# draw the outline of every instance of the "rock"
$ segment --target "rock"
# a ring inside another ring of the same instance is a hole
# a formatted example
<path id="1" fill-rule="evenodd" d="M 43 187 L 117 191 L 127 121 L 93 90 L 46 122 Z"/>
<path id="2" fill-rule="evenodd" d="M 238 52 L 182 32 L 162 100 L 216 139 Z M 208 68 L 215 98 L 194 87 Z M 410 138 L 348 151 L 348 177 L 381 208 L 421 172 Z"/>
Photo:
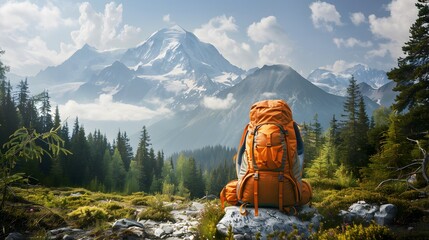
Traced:
<path id="1" fill-rule="evenodd" d="M 86 233 L 84 230 L 80 229 L 76 229 L 68 227 L 65 227 L 61 228 L 50 230 L 48 232 L 49 239 L 68 239 L 68 240 L 80 238 L 86 234 Z"/>
<path id="2" fill-rule="evenodd" d="M 290 233 L 296 229 L 299 235 L 302 235 L 307 238 L 311 233 L 309 229 L 311 224 L 313 230 L 317 230 L 320 224 L 321 216 L 316 209 L 305 206 L 299 210 L 297 216 L 284 214 L 277 209 L 259 208 L 259 215 L 254 217 L 254 208 L 248 208 L 246 209 L 248 213 L 246 216 L 241 215 L 239 207 L 235 206 L 225 207 L 225 215 L 219 222 L 216 227 L 219 232 L 226 236 L 228 234 L 228 230 L 230 226 L 235 239 L 250 239 L 258 233 L 260 234 L 262 239 L 266 239 L 267 236 L 275 232 L 281 232 Z M 300 219 L 300 215 L 308 216 L 309 220 Z"/>
<path id="3" fill-rule="evenodd" d="M 353 204 L 349 207 L 348 211 L 342 210 L 340 211 L 339 215 L 343 217 L 344 222 L 351 223 L 356 220 L 363 221 L 369 224 L 373 219 L 378 224 L 383 226 L 392 224 L 395 217 L 397 213 L 397 208 L 392 204 L 386 204 L 379 206 L 375 204 L 369 204 L 364 201 L 359 201 Z"/>
<path id="4" fill-rule="evenodd" d="M 392 224 L 394 219 L 396 216 L 397 212 L 397 208 L 395 205 L 391 204 L 385 204 L 380 206 L 379 212 L 376 212 L 374 216 L 375 222 L 378 224 L 383 226 L 390 225 Z"/>
<path id="5" fill-rule="evenodd" d="M 112 226 L 113 229 L 117 229 L 126 228 L 135 227 L 144 228 L 144 225 L 141 223 L 133 220 L 127 219 L 120 219 L 116 221 L 115 221 Z"/>
<path id="6" fill-rule="evenodd" d="M 76 239 L 72 236 L 65 234 L 62 239 L 65 240 L 74 240 Z"/>
<path id="7" fill-rule="evenodd" d="M 157 237 L 162 237 L 160 236 L 165 235 L 165 233 L 163 229 L 161 228 L 157 228 L 156 230 L 155 228 L 154 235 Z"/>
<path id="8" fill-rule="evenodd" d="M 16 232 L 11 232 L 13 233 L 9 233 L 7 237 L 6 236 L 5 240 L 23 240 L 27 239 L 23 234 Z"/>

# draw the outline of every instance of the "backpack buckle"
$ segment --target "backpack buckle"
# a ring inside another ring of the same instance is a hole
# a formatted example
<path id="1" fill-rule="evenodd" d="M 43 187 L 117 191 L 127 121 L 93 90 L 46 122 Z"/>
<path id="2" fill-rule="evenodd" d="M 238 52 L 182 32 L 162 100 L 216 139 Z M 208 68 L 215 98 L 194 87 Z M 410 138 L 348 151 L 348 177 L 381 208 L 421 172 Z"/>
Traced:
<path id="1" fill-rule="evenodd" d="M 283 182 L 284 180 L 284 175 L 283 174 L 279 174 L 278 176 L 278 180 L 279 182 Z"/>
<path id="2" fill-rule="evenodd" d="M 259 179 L 259 173 L 257 172 L 255 173 L 254 174 L 254 179 L 257 180 Z"/>

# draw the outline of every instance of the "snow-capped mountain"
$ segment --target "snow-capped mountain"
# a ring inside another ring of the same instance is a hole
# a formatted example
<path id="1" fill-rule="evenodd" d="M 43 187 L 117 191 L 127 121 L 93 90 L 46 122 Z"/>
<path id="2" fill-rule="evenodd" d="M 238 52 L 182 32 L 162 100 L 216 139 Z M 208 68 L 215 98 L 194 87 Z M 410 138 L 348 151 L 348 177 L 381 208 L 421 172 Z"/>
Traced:
<path id="1" fill-rule="evenodd" d="M 391 81 L 387 77 L 386 72 L 380 70 L 369 68 L 368 66 L 361 64 L 356 64 L 356 65 L 343 71 L 339 72 L 334 72 L 323 68 L 319 68 L 311 72 L 307 78 L 310 81 L 327 92 L 337 95 L 342 96 L 346 96 L 346 91 L 349 81 L 352 76 L 356 79 L 357 83 L 364 83 L 368 84 L 371 88 L 377 89 Z"/>
<path id="2" fill-rule="evenodd" d="M 212 95 L 241 81 L 244 71 L 228 62 L 217 50 L 213 45 L 202 42 L 193 34 L 176 25 L 172 27 L 157 31 L 144 42 L 137 47 L 121 51 L 122 55 L 110 54 L 104 60 L 100 60 L 108 53 L 99 51 L 87 45 L 78 51 L 69 59 L 59 66 L 45 70 L 40 75 L 51 73 L 55 76 L 56 70 L 62 70 L 62 76 L 68 75 L 68 82 L 85 80 L 78 89 L 63 95 L 63 101 L 72 98 L 81 101 L 91 101 L 95 99 L 101 94 L 111 94 L 115 100 L 128 103 L 143 104 L 152 98 L 172 99 L 170 107 L 174 109 L 186 106 L 196 106 L 189 103 L 197 102 L 207 95 Z M 73 74 L 67 75 L 73 69 Z"/>
<path id="3" fill-rule="evenodd" d="M 249 120 L 249 112 L 251 105 L 257 101 L 268 99 L 283 99 L 289 104 L 293 112 L 294 118 L 298 123 L 310 122 L 317 112 L 319 121 L 325 129 L 329 126 L 329 122 L 335 114 L 339 119 L 343 109 L 343 102 L 345 98 L 327 93 L 314 85 L 300 75 L 290 67 L 282 65 L 274 65 L 272 66 L 265 66 L 245 78 L 234 86 L 223 91 L 216 95 L 217 100 L 229 100 L 229 104 L 223 109 L 210 109 L 214 107 L 203 103 L 193 111 L 181 113 L 171 118 L 162 120 L 149 127 L 154 146 L 167 152 L 198 148 L 208 145 L 219 144 L 236 147 L 244 127 Z M 366 98 L 368 113 L 372 112 L 378 105 Z"/>
<path id="4" fill-rule="evenodd" d="M 100 51 L 93 47 L 87 44 L 85 44 L 82 48 L 77 51 L 70 57 L 60 65 L 49 67 L 39 72 L 34 78 L 35 80 L 52 84 L 75 82 L 85 82 L 106 67 L 110 65 L 124 54 L 124 50 Z"/>

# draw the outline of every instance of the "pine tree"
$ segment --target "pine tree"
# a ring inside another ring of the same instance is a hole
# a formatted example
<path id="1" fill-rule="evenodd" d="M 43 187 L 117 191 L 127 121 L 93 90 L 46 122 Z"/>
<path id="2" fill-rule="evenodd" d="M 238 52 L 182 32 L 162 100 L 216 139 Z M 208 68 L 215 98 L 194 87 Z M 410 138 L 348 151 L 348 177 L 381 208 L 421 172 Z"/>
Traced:
<path id="1" fill-rule="evenodd" d="M 152 178 L 152 175 L 153 165 L 150 165 L 151 160 L 149 154 L 150 138 L 147 131 L 145 126 L 144 125 L 141 132 L 140 141 L 137 150 L 135 158 L 136 161 L 140 172 L 140 177 L 139 182 L 140 190 L 147 192 L 149 192 Z"/>
<path id="2" fill-rule="evenodd" d="M 117 148 L 116 148 L 112 157 L 111 165 L 112 173 L 112 189 L 110 189 L 114 192 L 123 192 L 125 183 L 126 172 L 122 161 L 121 156 Z"/>
<path id="3" fill-rule="evenodd" d="M 54 120 L 53 125 L 55 129 L 59 127 L 61 124 L 61 120 L 59 111 L 58 104 L 55 109 Z"/>
<path id="4" fill-rule="evenodd" d="M 398 59 L 398 66 L 387 73 L 389 78 L 397 83 L 393 90 L 398 92 L 393 108 L 404 114 L 400 117 L 402 127 L 407 135 L 429 131 L 429 45 L 428 41 L 429 37 L 429 0 L 419 0 L 416 4 L 418 11 L 418 17 L 410 29 L 410 38 L 402 48 L 406 56 Z"/>
<path id="5" fill-rule="evenodd" d="M 333 117 L 330 122 L 329 137 L 329 138 L 331 142 L 334 146 L 338 146 L 340 142 L 339 135 L 339 130 L 338 121 L 335 116 L 335 114 L 334 113 Z"/>
<path id="6" fill-rule="evenodd" d="M 41 104 L 40 109 L 40 121 L 42 132 L 46 132 L 50 131 L 53 127 L 54 125 L 51 112 L 51 107 L 49 94 L 47 90 L 46 90 L 44 91 L 43 91 L 40 97 Z"/>
<path id="7" fill-rule="evenodd" d="M 139 178 L 139 174 L 140 174 L 137 163 L 136 161 L 132 160 L 130 164 L 130 166 L 129 170 L 126 175 L 125 187 L 125 191 L 123 191 L 127 194 L 131 194 L 131 193 L 139 191 L 139 181 L 138 183 Z"/>
<path id="8" fill-rule="evenodd" d="M 112 161 L 112 157 L 110 151 L 107 149 L 106 149 L 103 156 L 104 167 L 103 171 L 105 176 L 104 179 L 104 185 L 106 190 L 108 191 L 112 191 L 113 189 L 113 171 L 112 166 L 113 168 Z"/>
<path id="9" fill-rule="evenodd" d="M 90 152 L 89 147 L 83 126 L 80 126 L 79 123 L 78 118 L 76 118 L 72 132 L 71 140 L 70 145 L 70 149 L 73 154 L 69 157 L 66 165 L 67 173 L 71 181 L 71 184 L 75 186 L 83 186 L 88 181 L 89 173 L 89 169 L 87 163 L 90 157 Z"/>
<path id="10" fill-rule="evenodd" d="M 121 133 L 119 130 L 116 140 L 116 147 L 120 153 L 126 170 L 127 172 L 129 169 L 129 167 L 133 154 L 131 146 L 129 142 L 130 141 L 126 133 L 127 132 Z"/>
<path id="11" fill-rule="evenodd" d="M 377 184 L 384 180 L 391 178 L 396 178 L 401 175 L 402 171 L 395 171 L 393 170 L 404 166 L 411 160 L 410 151 L 413 147 L 411 142 L 407 141 L 405 135 L 404 135 L 400 126 L 400 120 L 395 112 L 390 115 L 390 124 L 387 132 L 380 152 L 374 155 L 370 159 L 370 164 L 362 170 L 363 175 L 366 182 Z"/>
<path id="12" fill-rule="evenodd" d="M 340 149 L 340 154 L 341 164 L 352 172 L 354 176 L 359 177 L 359 171 L 366 163 L 368 157 L 366 153 L 367 150 L 366 141 L 362 140 L 366 138 L 368 129 L 367 117 L 365 111 L 365 107 L 361 93 L 353 75 L 349 82 L 349 85 L 347 89 L 347 96 L 344 105 L 344 112 L 342 126 L 340 136 L 341 140 Z"/>
<path id="13" fill-rule="evenodd" d="M 320 123 L 318 119 L 318 114 L 316 113 L 313 118 L 312 128 L 313 134 L 312 132 L 314 144 L 315 150 L 315 155 L 318 156 L 320 152 L 320 149 L 323 143 L 323 136 L 322 132 L 323 130 Z"/>
<path id="14" fill-rule="evenodd" d="M 0 82 L 0 108 L 0 140 L 1 146 L 8 141 L 8 137 L 18 129 L 18 125 L 19 121 L 18 114 L 16 110 L 16 107 L 11 94 L 12 88 L 9 82 L 2 80 Z"/>

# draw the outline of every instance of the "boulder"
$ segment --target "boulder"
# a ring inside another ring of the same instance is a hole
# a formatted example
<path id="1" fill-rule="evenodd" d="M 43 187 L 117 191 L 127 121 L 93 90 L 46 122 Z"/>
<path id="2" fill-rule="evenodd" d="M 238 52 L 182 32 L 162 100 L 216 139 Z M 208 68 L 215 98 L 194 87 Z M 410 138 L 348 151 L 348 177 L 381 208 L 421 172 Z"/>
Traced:
<path id="1" fill-rule="evenodd" d="M 392 204 L 386 204 L 379 206 L 376 204 L 369 204 L 364 201 L 359 201 L 353 204 L 349 207 L 348 211 L 342 210 L 340 211 L 339 215 L 343 217 L 344 222 L 350 223 L 356 220 L 366 222 L 364 223 L 369 223 L 374 220 L 377 224 L 385 226 L 392 224 L 395 217 L 397 213 L 397 208 Z"/>
<path id="2" fill-rule="evenodd" d="M 321 220 L 321 216 L 316 209 L 306 206 L 301 207 L 295 215 L 288 215 L 279 211 L 278 209 L 264 208 L 259 208 L 259 212 L 258 216 L 254 216 L 254 208 L 246 208 L 247 215 L 243 216 L 240 212 L 240 208 L 236 206 L 225 207 L 225 215 L 219 222 L 216 227 L 219 232 L 226 236 L 228 235 L 228 231 L 231 230 L 234 237 L 234 239 L 253 239 L 251 238 L 260 233 L 261 239 L 266 239 L 268 235 L 272 235 L 274 232 L 288 234 L 296 230 L 298 235 L 302 235 L 305 239 L 314 231 L 318 229 Z"/>
<path id="3" fill-rule="evenodd" d="M 383 204 L 385 205 L 381 205 L 379 211 L 375 213 L 374 218 L 375 222 L 380 225 L 384 226 L 393 224 L 393 221 L 396 216 L 397 212 L 397 208 L 395 205 L 391 204 Z"/>
<path id="4" fill-rule="evenodd" d="M 144 228 L 143 224 L 139 222 L 133 220 L 127 219 L 119 219 L 113 223 L 112 227 L 114 230 L 118 229 L 134 227 Z"/>

